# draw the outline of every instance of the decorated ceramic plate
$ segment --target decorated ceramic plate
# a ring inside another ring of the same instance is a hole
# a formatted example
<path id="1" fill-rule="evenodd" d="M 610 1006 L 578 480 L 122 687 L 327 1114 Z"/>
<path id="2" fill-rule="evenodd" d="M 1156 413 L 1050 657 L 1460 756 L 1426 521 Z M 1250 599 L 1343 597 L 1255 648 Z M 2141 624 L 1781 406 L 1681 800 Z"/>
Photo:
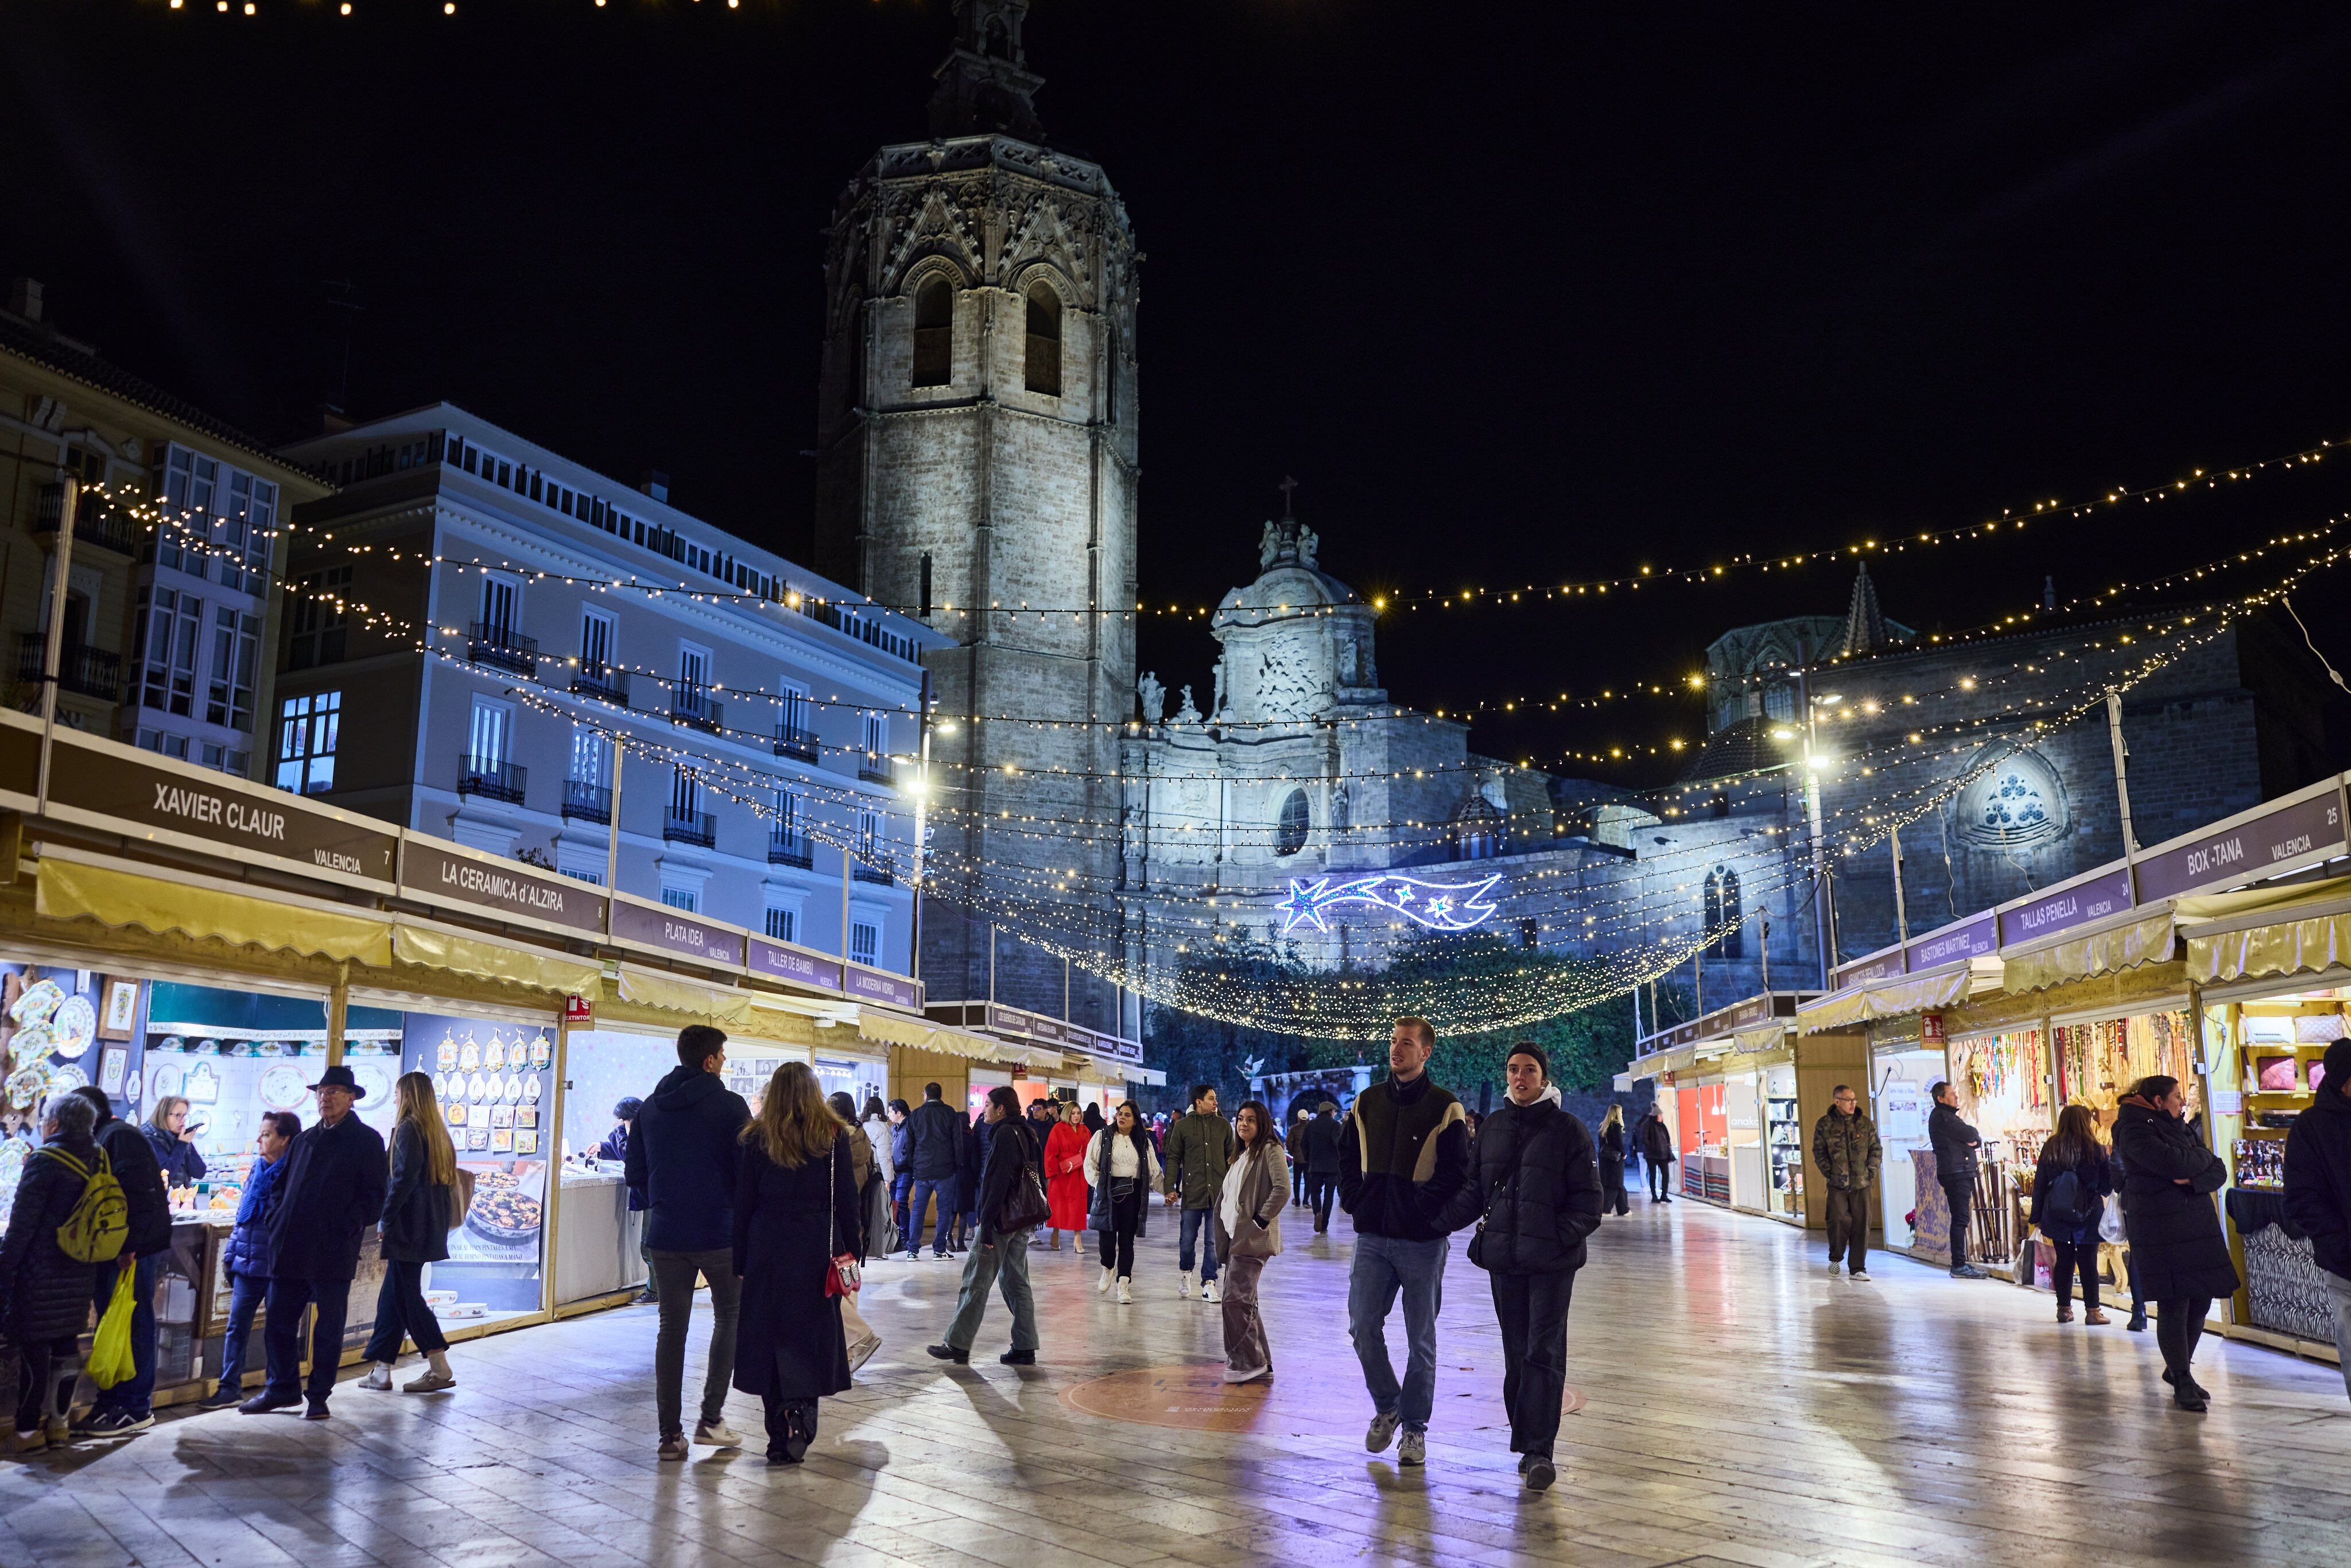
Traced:
<path id="1" fill-rule="evenodd" d="M 274 1111 L 290 1111 L 302 1103 L 308 1091 L 307 1076 L 300 1068 L 290 1063 L 279 1062 L 264 1069 L 259 1076 L 256 1092 L 265 1105 Z"/>
<path id="2" fill-rule="evenodd" d="M 464 1101 L 453 1101 L 444 1108 L 444 1122 L 450 1127 L 463 1127 L 467 1125 L 469 1118 L 467 1106 Z"/>
<path id="3" fill-rule="evenodd" d="M 89 1081 L 88 1074 L 79 1067 L 72 1065 L 63 1065 L 53 1068 L 50 1072 L 49 1092 L 53 1094 L 70 1092 L 88 1084 Z"/>
<path id="4" fill-rule="evenodd" d="M 29 1141 L 11 1137 L 0 1140 L 0 1186 L 15 1186 L 26 1162 L 35 1146 Z"/>
<path id="5" fill-rule="evenodd" d="M 504 1040 L 494 1031 L 485 1053 L 485 1066 L 493 1071 L 503 1071 L 507 1064 L 507 1046 Z"/>
<path id="6" fill-rule="evenodd" d="M 446 1100 L 449 1096 L 449 1080 L 447 1074 L 436 1072 L 432 1079 L 436 1100 Z"/>
<path id="7" fill-rule="evenodd" d="M 535 1104 L 541 1097 L 541 1082 L 538 1074 L 534 1073 L 528 1078 L 525 1087 L 525 1098 Z"/>
<path id="8" fill-rule="evenodd" d="M 164 1097 L 176 1096 L 182 1093 L 185 1070 L 178 1062 L 165 1062 L 155 1071 L 151 1087 L 153 1096 L 159 1101 Z"/>
<path id="9" fill-rule="evenodd" d="M 19 1068 L 9 1075 L 5 1083 L 5 1101 L 11 1108 L 21 1111 L 31 1110 L 44 1101 L 51 1079 L 46 1063 L 37 1061 Z"/>
<path id="10" fill-rule="evenodd" d="M 551 1042 L 543 1031 L 531 1042 L 529 1050 L 529 1064 L 539 1069 L 549 1066 L 551 1061 Z"/>
<path id="11" fill-rule="evenodd" d="M 507 1075 L 504 1082 L 502 1098 L 506 1103 L 511 1105 L 520 1102 L 524 1092 L 522 1076 L 518 1073 Z"/>
<path id="12" fill-rule="evenodd" d="M 186 1049 L 183 1038 L 174 1035 L 167 1035 L 156 1042 L 153 1049 L 160 1051 L 177 1052 L 183 1051 Z"/>
<path id="13" fill-rule="evenodd" d="M 34 1023 L 16 1029 L 11 1041 L 11 1051 L 16 1065 L 23 1066 L 45 1060 L 56 1047 L 52 1030 L 47 1023 Z"/>
<path id="14" fill-rule="evenodd" d="M 46 1020 L 66 998 L 66 993 L 53 981 L 43 979 L 26 988 L 8 1010 L 12 1020 L 19 1024 Z"/>
<path id="15" fill-rule="evenodd" d="M 392 1095 L 392 1082 L 391 1074 L 383 1064 L 378 1061 L 364 1061 L 351 1064 L 354 1079 L 363 1092 L 363 1103 L 372 1106 L 386 1103 Z"/>
<path id="16" fill-rule="evenodd" d="M 87 998 L 76 995 L 66 998 L 52 1016 L 50 1025 L 56 1053 L 70 1059 L 81 1057 L 94 1040 L 97 1019 L 94 1007 Z"/>

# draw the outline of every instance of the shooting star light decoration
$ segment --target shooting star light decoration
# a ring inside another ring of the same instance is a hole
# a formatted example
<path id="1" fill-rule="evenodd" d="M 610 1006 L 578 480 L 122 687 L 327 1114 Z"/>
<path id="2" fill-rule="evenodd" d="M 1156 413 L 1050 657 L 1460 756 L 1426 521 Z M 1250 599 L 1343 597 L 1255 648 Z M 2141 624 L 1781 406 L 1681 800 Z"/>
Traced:
<path id="1" fill-rule="evenodd" d="M 1457 932 L 1473 929 L 1497 912 L 1498 905 L 1486 896 L 1502 878 L 1497 873 L 1479 880 L 1459 883 L 1437 883 L 1397 874 L 1381 874 L 1354 878 L 1333 884 L 1331 878 L 1291 879 L 1290 895 L 1278 907 L 1286 915 L 1285 935 L 1302 922 L 1311 922 L 1318 931 L 1326 930 L 1322 914 L 1333 906 L 1348 903 L 1377 904 L 1434 930 Z"/>

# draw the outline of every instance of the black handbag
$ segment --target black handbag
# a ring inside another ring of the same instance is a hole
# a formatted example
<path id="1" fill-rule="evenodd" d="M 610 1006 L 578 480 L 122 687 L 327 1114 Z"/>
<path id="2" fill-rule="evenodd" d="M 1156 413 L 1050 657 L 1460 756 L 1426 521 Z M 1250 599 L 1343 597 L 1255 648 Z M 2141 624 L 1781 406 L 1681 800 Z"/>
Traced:
<path id="1" fill-rule="evenodd" d="M 1050 1217 L 1050 1204 L 1033 1166 L 1026 1157 L 1026 1145 L 1030 1135 L 1025 1129 L 1016 1127 L 1015 1134 L 1024 1145 L 1020 1172 L 1002 1202 L 993 1228 L 998 1234 L 1006 1235 L 1028 1231 L 1043 1226 Z"/>

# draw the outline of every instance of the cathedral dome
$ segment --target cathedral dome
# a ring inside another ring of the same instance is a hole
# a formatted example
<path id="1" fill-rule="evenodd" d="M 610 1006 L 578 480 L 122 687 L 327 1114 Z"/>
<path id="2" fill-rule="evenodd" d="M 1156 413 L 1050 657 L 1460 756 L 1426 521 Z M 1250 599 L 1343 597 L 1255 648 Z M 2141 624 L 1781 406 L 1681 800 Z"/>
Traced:
<path id="1" fill-rule="evenodd" d="M 1259 545 L 1259 577 L 1225 595 L 1209 627 L 1221 647 L 1211 716 L 1231 723 L 1284 725 L 1330 717 L 1345 706 L 1360 707 L 1385 700 L 1376 685 L 1373 611 L 1351 587 L 1318 569 L 1318 537 L 1292 516 L 1265 524 Z"/>

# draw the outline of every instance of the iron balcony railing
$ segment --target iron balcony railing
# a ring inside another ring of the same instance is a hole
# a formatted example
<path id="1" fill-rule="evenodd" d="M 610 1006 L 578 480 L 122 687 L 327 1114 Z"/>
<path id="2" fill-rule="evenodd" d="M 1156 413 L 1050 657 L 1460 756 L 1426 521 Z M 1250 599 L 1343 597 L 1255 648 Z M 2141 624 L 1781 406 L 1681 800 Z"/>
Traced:
<path id="1" fill-rule="evenodd" d="M 722 728 L 723 704 L 704 688 L 680 685 L 671 691 L 670 716 L 673 721 L 716 735 Z"/>
<path id="2" fill-rule="evenodd" d="M 610 665 L 583 664 L 575 672 L 569 683 L 569 690 L 573 694 L 606 701 L 622 706 L 630 705 L 628 673 Z"/>
<path id="3" fill-rule="evenodd" d="M 461 758 L 457 789 L 461 796 L 475 796 L 517 804 L 524 802 L 528 769 L 521 766 L 501 761 L 487 761 L 469 756 Z"/>
<path id="4" fill-rule="evenodd" d="M 666 841 L 685 843 L 704 848 L 715 848 L 715 817 L 707 812 L 680 813 L 673 810 L 665 815 L 663 838 Z"/>
<path id="5" fill-rule="evenodd" d="M 74 539 L 127 557 L 135 556 L 142 528 L 130 518 L 127 509 L 110 497 L 96 496 L 85 488 L 77 502 Z M 55 534 L 61 525 L 65 486 L 60 482 L 42 486 L 33 528 L 37 534 Z"/>
<path id="6" fill-rule="evenodd" d="M 861 856 L 852 859 L 852 877 L 853 881 L 887 886 L 894 884 L 894 857 L 885 854 L 877 854 L 870 857 Z"/>
<path id="7" fill-rule="evenodd" d="M 791 829 L 775 828 L 770 831 L 768 856 L 769 864 L 789 866 L 805 870 L 813 867 L 812 845 L 805 836 Z"/>
<path id="8" fill-rule="evenodd" d="M 511 626 L 497 622 L 474 622 L 469 630 L 467 650 L 469 661 L 511 671 L 528 676 L 535 675 L 538 655 L 536 640 L 518 633 Z"/>
<path id="9" fill-rule="evenodd" d="M 774 748 L 775 755 L 815 764 L 820 760 L 820 745 L 814 730 L 779 723 L 776 734 Z"/>
<path id="10" fill-rule="evenodd" d="M 115 653 L 68 642 L 60 646 L 59 689 L 112 703 L 119 700 L 120 686 L 120 656 Z M 47 632 L 35 631 L 20 633 L 19 682 L 38 683 L 43 677 L 47 646 Z"/>
<path id="11" fill-rule="evenodd" d="M 609 787 L 577 779 L 567 779 L 561 813 L 565 818 L 609 825 L 611 814 L 611 792 Z"/>
<path id="12" fill-rule="evenodd" d="M 888 755 L 877 752 L 865 752 L 861 754 L 859 763 L 859 776 L 862 780 L 893 786 L 896 784 L 895 760 Z"/>

